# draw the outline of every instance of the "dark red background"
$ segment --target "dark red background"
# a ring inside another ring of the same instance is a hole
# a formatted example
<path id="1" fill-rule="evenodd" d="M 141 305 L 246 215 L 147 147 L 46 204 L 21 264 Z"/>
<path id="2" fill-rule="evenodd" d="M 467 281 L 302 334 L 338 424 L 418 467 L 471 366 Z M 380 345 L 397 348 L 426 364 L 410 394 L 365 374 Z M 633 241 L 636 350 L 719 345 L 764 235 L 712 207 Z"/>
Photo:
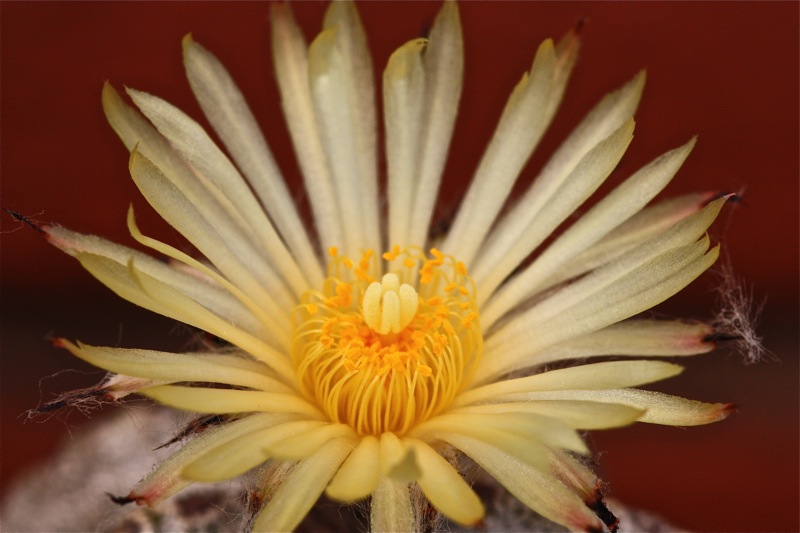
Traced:
<path id="1" fill-rule="evenodd" d="M 637 135 L 616 176 L 623 177 L 654 157 L 699 133 L 698 146 L 667 192 L 674 195 L 693 190 L 720 189 L 743 193 L 743 203 L 728 209 L 712 229 L 737 273 L 753 286 L 757 298 L 767 298 L 759 329 L 774 357 L 751 367 L 724 350 L 694 359 L 684 375 L 664 384 L 662 389 L 710 401 L 732 401 L 741 411 L 721 424 L 685 430 L 643 425 L 591 436 L 613 496 L 663 514 L 679 526 L 702 531 L 798 531 L 798 3 L 792 2 L 593 3 L 517 3 L 464 3 L 461 8 L 466 41 L 466 84 L 445 186 L 451 207 L 479 158 L 510 89 L 529 64 L 541 39 L 559 36 L 586 17 L 581 56 L 556 122 L 521 179 L 531 180 L 547 155 L 597 100 L 645 67 L 649 82 L 637 118 Z M 133 201 L 145 232 L 176 242 L 177 237 L 149 212 L 126 173 L 127 154 L 103 119 L 99 91 L 104 80 L 153 92 L 201 118 L 182 73 L 180 39 L 187 31 L 224 61 L 245 92 L 287 176 L 297 185 L 297 172 L 279 108 L 269 52 L 268 7 L 262 3 L 58 2 L 2 2 L 1 136 L 2 205 L 42 222 L 53 221 L 129 243 L 124 220 L 128 203 Z M 77 263 L 4 214 L 2 220 L 2 487 L 86 421 L 77 413 L 63 420 L 24 424 L 19 414 L 60 390 L 93 383 L 103 376 L 48 344 L 51 333 L 98 344 L 179 349 L 186 341 L 186 329 L 118 300 L 81 270 Z M 426 30 L 439 6 L 434 3 L 371 3 L 360 6 L 380 72 L 391 50 Z M 708 318 L 713 313 L 715 276 L 709 273 L 659 311 L 669 315 Z M 319 27 L 324 4 L 302 3 L 294 9 L 309 38 Z M 65 368 L 79 371 L 54 375 Z"/>

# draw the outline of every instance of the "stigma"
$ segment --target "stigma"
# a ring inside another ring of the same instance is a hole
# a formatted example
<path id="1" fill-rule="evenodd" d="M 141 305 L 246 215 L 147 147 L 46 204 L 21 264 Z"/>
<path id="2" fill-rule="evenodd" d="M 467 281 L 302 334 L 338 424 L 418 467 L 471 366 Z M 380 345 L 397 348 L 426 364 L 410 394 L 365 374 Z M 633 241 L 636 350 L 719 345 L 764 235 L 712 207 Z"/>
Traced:
<path id="1" fill-rule="evenodd" d="M 415 316 L 419 302 L 418 292 L 410 285 L 406 283 L 401 284 L 398 276 L 393 273 L 386 273 L 380 283 L 372 282 L 365 291 L 362 303 L 364 321 L 372 330 L 382 335 L 399 332 L 407 326 Z"/>

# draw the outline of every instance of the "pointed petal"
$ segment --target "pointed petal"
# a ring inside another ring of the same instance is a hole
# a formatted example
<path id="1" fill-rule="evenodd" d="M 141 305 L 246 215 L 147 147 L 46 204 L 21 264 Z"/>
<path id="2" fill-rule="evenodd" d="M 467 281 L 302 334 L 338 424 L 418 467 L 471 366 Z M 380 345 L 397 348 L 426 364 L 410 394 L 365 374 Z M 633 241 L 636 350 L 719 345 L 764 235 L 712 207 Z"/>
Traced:
<path id="1" fill-rule="evenodd" d="M 244 230 L 231 224 L 222 212 L 209 217 L 214 207 L 198 203 L 186 196 L 146 157 L 134 150 L 129 163 L 131 175 L 142 193 L 157 212 L 192 243 L 235 285 L 261 302 L 265 309 L 277 316 L 284 315 L 288 324 L 288 315 L 284 310 L 293 306 L 295 301 L 286 286 L 262 255 L 263 251 L 254 246 L 245 236 Z"/>
<path id="2" fill-rule="evenodd" d="M 459 433 L 489 442 L 493 442 L 497 436 L 506 433 L 522 436 L 527 442 L 539 442 L 548 446 L 567 449 L 584 454 L 588 453 L 585 443 L 572 428 L 558 420 L 530 412 L 509 412 L 490 414 L 462 414 L 449 412 L 421 423 L 412 431 L 411 436 L 416 437 L 423 435 L 450 433 Z"/>
<path id="3" fill-rule="evenodd" d="M 333 439 L 345 437 L 355 439 L 357 435 L 349 425 L 330 423 L 310 430 L 298 435 L 294 435 L 273 443 L 265 447 L 270 456 L 280 460 L 299 460 L 310 456 L 317 452 L 322 446 Z"/>
<path id="4" fill-rule="evenodd" d="M 554 345 L 530 356 L 539 364 L 568 359 L 578 359 L 604 355 L 649 357 L 656 356 L 689 356 L 708 352 L 715 348 L 715 343 L 707 339 L 715 330 L 705 323 L 690 323 L 679 321 L 631 319 L 607 327 L 603 329 Z"/>
<path id="5" fill-rule="evenodd" d="M 342 463 L 354 448 L 352 442 L 345 437 L 329 441 L 313 455 L 299 463 L 278 488 L 253 525 L 253 531 L 290 531 L 297 527 L 321 494 Z"/>
<path id="6" fill-rule="evenodd" d="M 646 411 L 638 421 L 663 425 L 686 426 L 703 425 L 724 419 L 735 409 L 731 404 L 721 403 L 707 403 L 686 399 L 657 392 L 635 389 L 611 389 L 609 390 L 577 390 L 530 392 L 498 398 L 498 401 L 579 400 L 628 405 Z"/>
<path id="7" fill-rule="evenodd" d="M 274 415 L 274 421 L 268 426 L 215 447 L 195 458 L 182 469 L 181 475 L 193 481 L 210 482 L 215 482 L 233 478 L 242 474 L 270 459 L 270 455 L 265 447 L 277 441 L 299 433 L 304 433 L 314 428 L 325 425 L 323 421 L 303 420 L 296 420 L 298 415 L 282 413 Z"/>
<path id="8" fill-rule="evenodd" d="M 453 406 L 458 406 L 490 401 L 494 398 L 525 392 L 552 391 L 574 389 L 590 390 L 633 387 L 669 378 L 681 373 L 684 369 L 681 366 L 661 361 L 639 360 L 622 360 L 579 365 L 572 367 L 547 371 L 527 377 L 504 380 L 470 390 L 459 396 Z"/>
<path id="9" fill-rule="evenodd" d="M 663 155 L 634 174 L 584 214 L 537 257 L 532 264 L 516 275 L 497 292 L 493 298 L 500 307 L 498 314 L 504 314 L 502 309 L 511 309 L 540 290 L 543 283 L 574 257 L 595 243 L 628 218 L 638 212 L 667 185 L 688 156 L 695 143 L 693 138 L 689 143 Z M 477 270 L 474 276 L 480 276 Z M 491 282 L 487 282 L 491 288 Z"/>
<path id="10" fill-rule="evenodd" d="M 291 250 L 310 285 L 319 287 L 323 278 L 321 266 L 294 205 L 294 201 L 289 192 L 258 125 L 242 94 L 227 71 L 215 56 L 193 40 L 190 33 L 183 40 L 184 65 L 193 91 L 207 118 L 259 198 L 260 204 L 267 211 Z"/>
<path id="11" fill-rule="evenodd" d="M 180 476 L 183 467 L 213 448 L 229 442 L 234 442 L 245 435 L 273 424 L 276 415 L 272 413 L 261 413 L 247 416 L 238 420 L 205 430 L 182 447 L 168 458 L 162 462 L 133 488 L 128 497 L 138 502 L 153 506 L 175 494 L 193 482 Z"/>
<path id="12" fill-rule="evenodd" d="M 202 387 L 190 387 L 167 385 L 142 390 L 141 394 L 150 398 L 160 403 L 186 411 L 212 414 L 243 413 L 257 411 L 280 413 L 295 413 L 304 415 L 312 419 L 321 420 L 325 417 L 313 406 L 294 393 L 287 394 L 266 392 L 225 389 L 214 389 Z"/>
<path id="13" fill-rule="evenodd" d="M 59 346 L 65 347 L 76 356 L 98 367 L 120 374 L 154 380 L 176 382 L 208 382 L 253 388 L 270 392 L 290 393 L 292 389 L 267 375 L 268 369 L 261 363 L 233 355 L 192 353 L 171 353 L 147 350 L 89 346 L 81 343 L 76 345 L 64 339 L 59 339 Z"/>
<path id="14" fill-rule="evenodd" d="M 447 1 L 443 5 L 436 18 L 430 32 L 428 45 L 423 58 L 425 73 L 425 103 L 423 115 L 427 121 L 421 137 L 421 151 L 419 155 L 418 174 L 410 218 L 411 226 L 409 230 L 408 243 L 427 243 L 428 231 L 450 143 L 463 83 L 463 42 L 457 2 Z"/>
<path id="15" fill-rule="evenodd" d="M 360 208 L 363 213 L 365 239 L 363 246 L 377 250 L 381 248 L 381 239 L 377 171 L 378 158 L 377 141 L 377 115 L 372 58 L 367 42 L 367 38 L 357 10 L 355 2 L 332 2 L 328 5 L 323 23 L 323 29 L 335 29 L 337 37 L 337 46 L 341 48 L 345 78 L 348 80 L 348 109 L 353 117 L 353 131 L 356 148 L 356 160 L 359 166 L 360 184 Z"/>
<path id="16" fill-rule="evenodd" d="M 623 156 L 633 136 L 634 123 L 632 118 L 590 150 L 574 168 L 563 185 L 552 194 L 551 201 L 539 210 L 537 217 L 533 218 L 527 227 L 521 228 L 516 236 L 505 237 L 502 221 L 493 234 L 494 238 L 489 241 L 479 261 L 472 270 L 478 288 L 479 304 L 489 299 L 497 288 L 509 274 L 585 201 L 589 198 L 610 174 Z M 504 309 L 501 305 L 494 303 L 493 307 Z M 530 290 L 523 282 L 523 289 Z M 519 300 L 512 299 L 512 303 L 516 304 Z"/>
<path id="17" fill-rule="evenodd" d="M 75 255 L 85 269 L 118 295 L 125 299 L 152 311 L 185 323 L 222 338 L 241 348 L 257 359 L 263 361 L 286 380 L 292 380 L 293 372 L 286 356 L 268 345 L 258 338 L 222 319 L 195 301 L 168 285 L 138 269 L 131 258 L 127 265 L 122 265 L 109 258 L 85 252 L 79 252 Z"/>
<path id="18" fill-rule="evenodd" d="M 542 291 L 554 286 L 561 282 L 578 276 L 615 259 L 667 230 L 681 220 L 699 211 L 715 195 L 711 193 L 695 193 L 663 201 L 648 207 L 628 219 L 595 244 L 583 251 L 543 282 L 539 290 Z"/>
<path id="19" fill-rule="evenodd" d="M 691 243 L 713 221 L 725 200 L 724 198 L 710 204 L 698 213 L 683 220 L 668 231 L 625 256 L 591 273 L 508 321 L 487 338 L 485 350 L 498 356 L 483 359 L 476 377 L 478 381 L 515 369 L 536 364 L 530 355 L 553 345 L 598 330 L 646 310 L 679 291 L 714 263 L 719 253 L 719 246 L 707 251 L 708 237 Z"/>
<path id="20" fill-rule="evenodd" d="M 409 232 L 413 207 L 414 194 L 419 177 L 418 170 L 423 128 L 423 113 L 425 101 L 425 72 L 423 64 L 423 56 L 427 43 L 425 39 L 416 39 L 407 43 L 392 54 L 383 75 L 383 93 L 384 119 L 386 135 L 388 217 L 388 245 L 406 246 L 409 242 Z"/>
<path id="21" fill-rule="evenodd" d="M 639 102 L 644 84 L 644 74 L 641 73 L 623 87 L 603 98 L 572 133 L 551 158 L 520 201 L 500 220 L 497 226 L 489 235 L 486 241 L 489 248 L 481 254 L 481 258 L 489 258 L 493 260 L 502 256 L 502 251 L 512 249 L 526 228 L 530 228 L 542 209 L 558 203 L 553 201 L 555 195 L 569 190 L 568 181 L 581 160 L 596 146 L 631 119 Z M 488 264 L 481 267 L 487 273 L 492 270 Z M 532 249 L 527 247 L 526 256 Z"/>
<path id="22" fill-rule="evenodd" d="M 424 442 L 416 439 L 407 439 L 406 443 L 414 449 L 421 468 L 422 474 L 417 480 L 419 487 L 433 506 L 450 519 L 463 525 L 473 526 L 484 517 L 484 508 L 480 499 L 451 464 Z"/>
<path id="23" fill-rule="evenodd" d="M 548 519 L 576 531 L 602 531 L 603 527 L 600 521 L 578 496 L 550 474 L 513 457 L 488 443 L 469 437 L 459 436 L 457 442 L 451 442 L 474 460 L 524 504 Z"/>
<path id="24" fill-rule="evenodd" d="M 476 414 L 490 414 L 512 412 L 519 412 L 540 414 L 563 422 L 575 429 L 585 430 L 614 428 L 632 424 L 640 418 L 644 411 L 627 405 L 581 401 L 556 401 L 544 400 L 507 403 L 487 403 L 454 409 L 453 413 Z"/>
<path id="25" fill-rule="evenodd" d="M 96 236 L 82 234 L 57 226 L 47 226 L 45 230 L 48 241 L 66 253 L 75 257 L 82 254 L 105 258 L 109 262 L 116 263 L 118 268 L 127 270 L 129 261 L 133 260 L 139 271 L 158 280 L 196 302 L 224 321 L 237 324 L 242 329 L 255 336 L 267 338 L 273 338 L 253 317 L 229 292 L 212 283 L 202 281 L 165 263 L 131 248 L 120 245 Z M 144 304 L 136 302 L 139 306 Z"/>
<path id="26" fill-rule="evenodd" d="M 128 93 L 137 106 L 197 174 L 211 194 L 225 200 L 219 203 L 242 216 L 247 225 L 242 235 L 252 237 L 252 246 L 257 250 L 268 250 L 265 258 L 287 284 L 292 287 L 296 295 L 302 294 L 309 286 L 308 281 L 301 275 L 299 267 L 239 172 L 200 125 L 178 109 L 162 99 L 140 91 L 128 89 Z"/>
<path id="27" fill-rule="evenodd" d="M 377 489 L 372 493 L 370 515 L 370 531 L 398 532 L 419 531 L 413 508 L 408 484 L 394 480 L 390 478 L 382 477 L 379 482 Z"/>
<path id="28" fill-rule="evenodd" d="M 344 243 L 343 228 L 327 156 L 323 147 L 320 129 L 315 113 L 308 81 L 308 50 L 302 33 L 294 20 L 288 4 L 273 3 L 271 7 L 273 63 L 280 92 L 283 111 L 313 211 L 316 229 L 320 237 L 320 242 L 332 245 Z"/>
<path id="29" fill-rule="evenodd" d="M 380 446 L 379 441 L 376 437 L 369 435 L 362 438 L 358 445 L 342 465 L 325 492 L 328 497 L 341 502 L 352 502 L 367 497 L 376 490 L 380 479 Z"/>
<path id="30" fill-rule="evenodd" d="M 538 49 L 532 68 L 515 87 L 504 109 L 492 139 L 486 150 L 442 249 L 468 264 L 472 264 L 477 250 L 495 219 L 517 177 L 541 138 L 553 115 L 542 112 L 549 108 L 556 63 L 554 43 L 547 39 Z"/>
<path id="31" fill-rule="evenodd" d="M 193 282 L 192 285 L 197 286 L 197 278 L 209 282 L 215 282 L 225 289 L 247 308 L 265 327 L 266 331 L 258 330 L 257 335 L 272 345 L 287 350 L 289 346 L 289 338 L 285 329 L 283 329 L 275 322 L 274 317 L 264 312 L 263 308 L 250 297 L 217 272 L 184 252 L 150 237 L 143 235 L 136 224 L 132 204 L 128 209 L 127 223 L 130 234 L 139 243 L 177 261 L 176 270 L 183 268 L 182 272 L 190 277 Z M 242 317 L 230 317 L 228 321 L 239 324 L 247 323 Z M 213 301 L 219 305 L 218 298 L 214 297 Z"/>

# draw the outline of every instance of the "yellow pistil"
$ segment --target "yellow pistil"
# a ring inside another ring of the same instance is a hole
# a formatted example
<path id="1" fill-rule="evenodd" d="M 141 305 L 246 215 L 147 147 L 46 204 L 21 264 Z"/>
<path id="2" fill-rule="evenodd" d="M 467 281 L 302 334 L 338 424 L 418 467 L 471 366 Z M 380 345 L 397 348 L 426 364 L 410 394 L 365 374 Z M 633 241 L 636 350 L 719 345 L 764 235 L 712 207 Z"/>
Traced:
<path id="1" fill-rule="evenodd" d="M 336 254 L 330 253 L 329 276 L 321 291 L 309 291 L 294 312 L 293 362 L 302 391 L 336 422 L 349 424 L 361 435 L 379 435 L 385 431 L 401 435 L 446 407 L 456 394 L 467 385 L 481 356 L 482 343 L 472 281 L 462 263 L 433 249 L 429 258 L 419 249 L 395 247 L 380 255 L 368 249 L 357 262 Z"/>

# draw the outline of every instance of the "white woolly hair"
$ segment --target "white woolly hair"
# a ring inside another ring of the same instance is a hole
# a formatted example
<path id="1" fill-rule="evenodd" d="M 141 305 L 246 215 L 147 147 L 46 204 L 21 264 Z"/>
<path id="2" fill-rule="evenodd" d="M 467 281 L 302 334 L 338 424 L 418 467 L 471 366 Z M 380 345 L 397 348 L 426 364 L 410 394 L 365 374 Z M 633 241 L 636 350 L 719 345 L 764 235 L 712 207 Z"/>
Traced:
<path id="1" fill-rule="evenodd" d="M 756 333 L 756 326 L 764 304 L 764 299 L 756 302 L 753 293 L 753 289 L 742 280 L 736 277 L 730 264 L 726 262 L 717 272 L 720 277 L 720 282 L 716 289 L 719 309 L 711 323 L 721 340 L 730 341 L 735 349 L 741 354 L 747 364 L 751 364 L 771 355 L 763 345 L 762 338 Z"/>

